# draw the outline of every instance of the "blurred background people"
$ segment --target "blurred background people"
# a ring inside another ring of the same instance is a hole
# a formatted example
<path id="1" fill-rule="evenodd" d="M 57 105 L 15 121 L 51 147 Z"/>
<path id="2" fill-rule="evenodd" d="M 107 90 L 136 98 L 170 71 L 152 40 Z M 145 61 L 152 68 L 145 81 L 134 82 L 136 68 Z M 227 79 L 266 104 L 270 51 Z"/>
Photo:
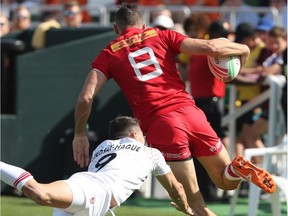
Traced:
<path id="1" fill-rule="evenodd" d="M 257 58 L 253 67 L 249 68 L 244 68 L 240 71 L 241 76 L 253 77 L 254 80 L 261 80 L 265 77 L 270 75 L 274 75 L 283 74 L 284 54 L 287 49 L 287 34 L 284 28 L 278 26 L 274 26 L 268 33 L 267 43 L 265 48 L 262 48 Z M 262 135 L 266 133 L 268 128 L 268 119 L 269 107 L 267 102 L 264 102 L 262 105 L 254 109 L 250 114 L 250 116 L 246 115 L 247 116 L 246 123 L 242 128 L 237 144 L 238 154 L 243 155 L 244 148 L 264 148 L 265 146 Z M 253 162 L 260 165 L 262 161 L 261 158 L 255 157 Z M 260 90 L 259 93 L 268 87 L 263 86 L 259 86 Z M 243 145 L 242 147 L 239 145 Z"/>
<path id="2" fill-rule="evenodd" d="M 172 14 L 171 11 L 167 10 L 168 9 L 165 9 L 161 10 L 155 12 L 157 13 L 152 14 L 152 27 L 154 27 L 158 28 L 162 30 L 169 29 L 174 29 L 174 22 L 172 18 Z"/>
<path id="3" fill-rule="evenodd" d="M 274 7 L 279 11 L 280 17 L 280 24 L 287 32 L 287 0 L 269 0 L 269 7 Z M 274 20 L 272 14 L 273 13 L 267 12 L 269 13 L 264 14 L 263 18 L 266 19 L 271 20 L 269 21 L 273 23 L 274 26 L 275 24 Z"/>
<path id="4" fill-rule="evenodd" d="M 267 37 L 268 33 L 274 26 L 274 21 L 269 18 L 265 16 L 261 18 L 260 19 L 258 23 L 257 22 L 256 31 L 258 36 L 263 42 L 264 43 L 268 42 L 267 41 Z"/>
<path id="5" fill-rule="evenodd" d="M 174 28 L 174 22 L 171 17 L 163 15 L 158 15 L 154 20 L 152 24 L 152 27 L 155 27 L 161 29 L 161 30 L 172 29 Z"/>
<path id="6" fill-rule="evenodd" d="M 246 4 L 245 0 L 225 0 L 222 2 L 222 6 L 237 7 L 237 8 L 247 10 L 245 11 L 238 11 L 236 14 L 236 23 L 231 23 L 234 30 L 241 22 L 248 22 L 254 25 L 254 26 L 257 25 L 257 24 L 259 20 L 259 14 L 253 11 L 253 7 L 249 6 L 251 5 Z M 226 12 L 228 13 L 222 13 L 222 19 L 229 21 L 230 19 L 230 12 Z"/>
<path id="7" fill-rule="evenodd" d="M 64 19 L 64 25 L 67 27 L 75 27 L 77 28 L 82 26 L 83 17 L 79 3 L 76 1 L 69 1 L 64 4 L 64 9 L 63 13 Z"/>
<path id="8" fill-rule="evenodd" d="M 27 29 L 31 27 L 31 14 L 27 7 L 22 5 L 21 5 L 14 10 L 12 14 L 12 23 L 11 27 L 12 27 L 11 31 L 22 31 Z"/>
<path id="9" fill-rule="evenodd" d="M 43 14 L 42 21 L 36 28 L 33 34 L 32 39 L 32 47 L 35 49 L 40 49 L 45 47 L 46 43 L 46 37 L 45 35 L 48 30 L 53 28 L 56 29 L 60 29 L 61 27 L 61 25 L 58 20 L 58 13 L 56 12 L 46 12 Z"/>
<path id="10" fill-rule="evenodd" d="M 0 24 L 1 26 L 0 37 L 7 35 L 9 32 L 10 34 L 10 23 L 8 17 L 4 14 L 1 13 L 0 16 Z"/>
<path id="11" fill-rule="evenodd" d="M 85 9 L 86 6 L 89 6 L 89 0 L 75 0 L 77 2 L 80 8 L 84 8 L 82 11 L 81 9 L 82 21 L 84 23 L 91 23 L 93 18 L 92 17 L 90 13 L 87 9 Z M 69 3 L 71 0 L 42 0 L 46 3 L 44 4 L 53 5 L 60 5 Z M 93 4 L 90 5 L 93 6 Z M 72 0 L 73 2 L 74 0 Z"/>
<path id="12" fill-rule="evenodd" d="M 258 35 L 256 27 L 251 24 L 247 22 L 243 22 L 238 25 L 235 32 L 236 37 L 235 42 L 241 43 L 247 45 L 250 50 L 250 54 L 245 66 L 241 70 L 235 80 L 241 83 L 237 83 L 237 93 L 238 97 L 236 103 L 237 106 L 239 107 L 243 105 L 260 94 L 260 83 L 258 83 L 259 76 L 251 74 L 247 75 L 245 72 L 250 70 L 258 64 L 257 61 L 265 45 L 262 40 Z M 260 139 L 253 143 L 249 142 L 247 144 L 245 134 L 248 129 L 250 124 L 252 124 L 253 120 L 257 114 L 259 110 L 257 107 L 237 119 L 237 137 L 235 147 L 235 155 L 241 155 L 243 156 L 245 148 L 263 148 L 265 147 L 263 143 Z M 254 162 L 259 164 L 261 162 L 261 158 L 254 157 L 253 160 Z"/>

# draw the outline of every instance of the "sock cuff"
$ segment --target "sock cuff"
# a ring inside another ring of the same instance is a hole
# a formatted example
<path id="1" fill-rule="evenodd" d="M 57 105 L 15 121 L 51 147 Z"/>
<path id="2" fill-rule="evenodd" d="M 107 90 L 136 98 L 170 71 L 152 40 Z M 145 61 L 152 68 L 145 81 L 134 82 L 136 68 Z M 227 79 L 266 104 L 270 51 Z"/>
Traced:
<path id="1" fill-rule="evenodd" d="M 14 187 L 18 189 L 17 190 L 21 191 L 23 186 L 24 186 L 26 182 L 33 178 L 33 177 L 30 173 L 26 171 L 27 172 L 22 173 L 15 181 L 14 183 Z"/>
<path id="2" fill-rule="evenodd" d="M 233 172 L 233 168 L 232 166 L 231 168 L 232 164 L 228 164 L 230 165 L 226 166 L 224 173 L 225 177 L 230 180 L 235 180 L 233 181 L 237 180 L 241 180 L 241 177 L 234 173 L 236 172 Z"/>

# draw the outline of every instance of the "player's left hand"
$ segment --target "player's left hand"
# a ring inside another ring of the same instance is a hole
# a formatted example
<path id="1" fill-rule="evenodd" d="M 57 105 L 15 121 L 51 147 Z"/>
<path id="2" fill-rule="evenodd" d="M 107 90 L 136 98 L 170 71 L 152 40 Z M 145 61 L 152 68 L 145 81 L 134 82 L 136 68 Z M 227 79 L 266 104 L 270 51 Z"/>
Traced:
<path id="1" fill-rule="evenodd" d="M 179 211 L 180 211 L 188 215 L 192 216 L 196 216 L 196 215 L 191 208 L 192 207 L 187 206 L 189 207 L 187 209 L 183 209 L 178 206 L 175 202 L 171 202 L 171 206 L 178 210 Z"/>
<path id="2" fill-rule="evenodd" d="M 86 167 L 88 166 L 89 162 L 89 145 L 90 147 L 89 141 L 87 136 L 75 136 L 73 140 L 73 153 L 74 159 L 81 168 Z"/>

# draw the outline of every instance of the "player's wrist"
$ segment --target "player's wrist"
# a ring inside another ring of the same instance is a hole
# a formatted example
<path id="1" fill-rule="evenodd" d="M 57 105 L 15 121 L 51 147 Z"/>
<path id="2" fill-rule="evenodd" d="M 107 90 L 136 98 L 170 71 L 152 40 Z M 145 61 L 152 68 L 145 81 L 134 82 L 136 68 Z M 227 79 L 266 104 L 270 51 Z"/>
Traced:
<path id="1" fill-rule="evenodd" d="M 76 132 L 78 133 L 74 133 L 74 138 L 83 137 L 87 136 L 86 132 Z"/>

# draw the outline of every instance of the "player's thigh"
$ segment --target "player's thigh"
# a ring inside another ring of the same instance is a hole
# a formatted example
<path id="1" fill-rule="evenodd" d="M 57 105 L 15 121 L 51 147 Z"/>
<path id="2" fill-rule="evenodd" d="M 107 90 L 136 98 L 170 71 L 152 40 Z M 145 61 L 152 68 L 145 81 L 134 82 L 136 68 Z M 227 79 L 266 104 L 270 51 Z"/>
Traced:
<path id="1" fill-rule="evenodd" d="M 204 167 L 212 180 L 217 186 L 223 184 L 223 174 L 225 169 L 227 165 L 231 163 L 231 160 L 229 155 L 226 149 L 225 148 L 221 148 L 223 149 L 216 155 L 201 157 L 197 158 Z"/>
<path id="2" fill-rule="evenodd" d="M 181 183 L 185 189 L 187 195 L 192 192 L 192 194 L 194 194 L 199 191 L 194 164 L 193 160 L 190 159 L 185 161 L 167 162 L 168 164 L 171 168 L 178 181 L 181 182 Z"/>

